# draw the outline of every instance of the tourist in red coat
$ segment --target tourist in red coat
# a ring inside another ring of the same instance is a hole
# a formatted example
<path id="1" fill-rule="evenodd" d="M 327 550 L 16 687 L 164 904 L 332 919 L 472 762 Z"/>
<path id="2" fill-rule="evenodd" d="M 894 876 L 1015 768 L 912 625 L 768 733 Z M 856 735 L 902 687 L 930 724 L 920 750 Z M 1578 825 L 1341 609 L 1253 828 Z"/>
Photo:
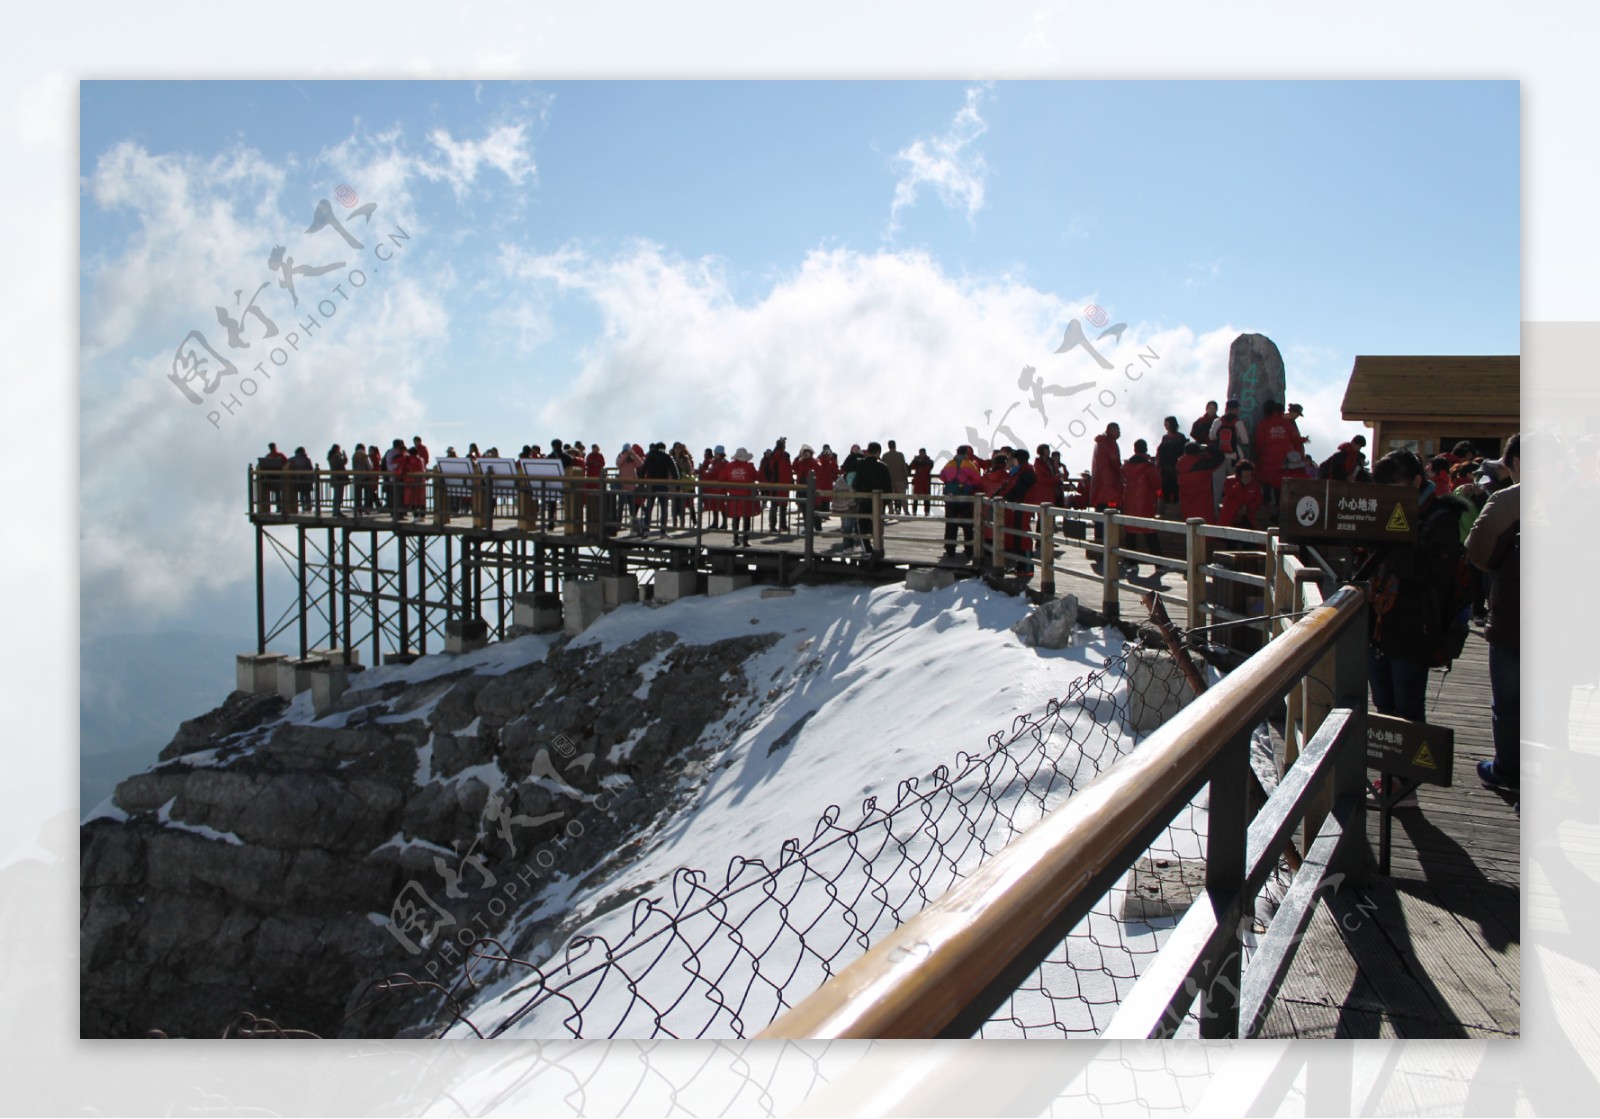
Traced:
<path id="1" fill-rule="evenodd" d="M 759 515 L 760 502 L 754 490 L 740 488 L 745 484 L 758 482 L 760 476 L 758 468 L 753 464 L 751 452 L 742 447 L 737 449 L 732 460 L 722 471 L 721 481 L 728 484 L 727 509 L 731 524 L 734 545 L 750 545 L 751 519 Z"/>
<path id="2" fill-rule="evenodd" d="M 407 449 L 404 454 L 396 460 L 397 466 L 396 472 L 403 486 L 402 503 L 407 512 L 421 519 L 424 514 L 425 503 L 424 462 L 414 449 Z"/>
<path id="3" fill-rule="evenodd" d="M 1108 424 L 1105 432 L 1095 437 L 1095 447 L 1091 461 L 1089 503 L 1097 511 L 1120 509 L 1123 497 L 1122 464 L 1120 450 L 1117 441 L 1120 436 L 1120 426 L 1114 422 Z M 1094 539 L 1097 544 L 1104 542 L 1104 524 L 1098 521 L 1094 524 Z M 1098 558 L 1090 566 L 1097 573 L 1101 571 L 1101 564 Z"/>
<path id="4" fill-rule="evenodd" d="M 1300 450 L 1301 442 L 1295 424 L 1283 411 L 1281 403 L 1271 399 L 1264 404 L 1262 420 L 1257 424 L 1253 440 L 1259 477 L 1265 500 L 1276 505 L 1278 489 L 1282 486 L 1285 460 L 1290 452 Z"/>
<path id="5" fill-rule="evenodd" d="M 1177 463 L 1180 511 L 1183 519 L 1199 518 L 1209 523 L 1215 523 L 1217 511 L 1213 496 L 1212 472 L 1222 463 L 1222 454 L 1215 449 L 1191 440 Z"/>
<path id="6" fill-rule="evenodd" d="M 1035 479 L 1024 499 L 1029 505 L 1054 504 L 1061 480 L 1050 457 L 1050 447 L 1046 444 L 1041 444 L 1036 449 L 1031 464 Z"/>
<path id="7" fill-rule="evenodd" d="M 1240 459 L 1233 474 L 1226 482 L 1218 522 L 1227 527 L 1254 529 L 1258 528 L 1257 515 L 1264 501 L 1261 484 L 1256 480 L 1254 464 L 1249 459 Z"/>
<path id="8" fill-rule="evenodd" d="M 831 507 L 831 492 L 837 483 L 840 471 L 839 461 L 829 445 L 825 443 L 818 454 L 815 474 L 816 486 L 819 496 L 817 509 L 826 513 Z"/>
<path id="9" fill-rule="evenodd" d="M 1149 454 L 1146 440 L 1140 439 L 1134 442 L 1134 453 L 1122 465 L 1123 492 L 1122 511 L 1129 516 L 1152 518 L 1157 517 L 1162 484 L 1159 464 Z M 1131 548 L 1151 554 L 1160 554 L 1159 538 L 1155 532 L 1130 531 L 1128 543 Z M 1126 566 L 1129 578 L 1137 575 L 1138 565 L 1130 560 Z M 1154 573 L 1159 575 L 1159 567 Z"/>
<path id="10" fill-rule="evenodd" d="M 1123 492 L 1122 459 L 1117 441 L 1120 436 L 1120 426 L 1114 422 L 1108 424 L 1105 432 L 1095 437 L 1095 448 L 1091 462 L 1089 503 L 1098 510 L 1113 507 L 1121 508 Z"/>

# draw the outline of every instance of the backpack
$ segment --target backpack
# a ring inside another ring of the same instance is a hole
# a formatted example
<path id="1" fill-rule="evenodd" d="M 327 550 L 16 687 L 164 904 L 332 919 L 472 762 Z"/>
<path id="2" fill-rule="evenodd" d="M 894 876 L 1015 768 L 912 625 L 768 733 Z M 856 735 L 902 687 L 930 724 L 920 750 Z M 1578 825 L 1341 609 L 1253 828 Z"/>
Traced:
<path id="1" fill-rule="evenodd" d="M 947 496 L 968 496 L 974 493 L 975 489 L 972 485 L 960 482 L 960 463 L 966 460 L 958 460 L 956 476 L 950 480 L 943 482 L 943 493 Z"/>
<path id="2" fill-rule="evenodd" d="M 1218 431 L 1217 447 L 1225 456 L 1234 453 L 1235 426 L 1236 418 L 1230 413 L 1222 417 L 1222 423 Z"/>

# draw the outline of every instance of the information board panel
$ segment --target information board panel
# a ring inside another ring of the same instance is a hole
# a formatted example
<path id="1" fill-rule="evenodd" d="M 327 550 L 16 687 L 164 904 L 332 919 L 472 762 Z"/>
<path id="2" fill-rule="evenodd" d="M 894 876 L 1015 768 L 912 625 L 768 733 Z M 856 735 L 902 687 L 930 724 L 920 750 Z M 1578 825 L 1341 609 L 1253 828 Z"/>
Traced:
<path id="1" fill-rule="evenodd" d="M 1417 490 L 1407 486 L 1286 478 L 1283 484 L 1279 518 L 1281 539 L 1288 543 L 1413 543 L 1417 538 Z"/>

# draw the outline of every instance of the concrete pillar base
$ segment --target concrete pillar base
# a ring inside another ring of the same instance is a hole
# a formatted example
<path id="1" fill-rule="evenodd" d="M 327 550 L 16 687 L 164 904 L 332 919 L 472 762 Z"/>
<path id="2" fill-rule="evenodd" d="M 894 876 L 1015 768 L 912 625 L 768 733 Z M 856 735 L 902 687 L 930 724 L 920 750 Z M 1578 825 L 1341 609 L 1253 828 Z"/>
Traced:
<path id="1" fill-rule="evenodd" d="M 338 663 L 331 663 L 326 667 L 312 671 L 310 688 L 314 710 L 318 717 L 326 713 L 348 688 L 351 675 L 362 670 L 360 666 L 350 666 Z"/>
<path id="2" fill-rule="evenodd" d="M 422 655 L 415 651 L 384 653 L 382 657 L 382 665 L 409 665 L 418 659 Z"/>
<path id="3" fill-rule="evenodd" d="M 654 582 L 654 601 L 659 604 L 671 603 L 681 598 L 692 596 L 698 593 L 698 577 L 696 571 L 657 571 Z"/>
<path id="4" fill-rule="evenodd" d="M 353 647 L 321 647 L 310 649 L 309 656 L 325 658 L 331 664 L 340 664 L 348 666 L 360 665 L 360 648 Z"/>
<path id="5" fill-rule="evenodd" d="M 562 585 L 564 630 L 569 635 L 576 636 L 588 628 L 604 614 L 604 599 L 601 583 L 591 580 L 566 580 Z"/>
<path id="6" fill-rule="evenodd" d="M 708 596 L 713 597 L 730 593 L 750 586 L 754 583 L 750 575 L 715 575 L 708 576 Z"/>
<path id="7" fill-rule="evenodd" d="M 287 657 L 281 653 L 239 654 L 236 658 L 236 690 L 250 694 L 268 694 L 276 692 L 278 686 L 277 665 Z"/>
<path id="8" fill-rule="evenodd" d="M 446 653 L 456 655 L 484 648 L 488 643 L 487 622 L 480 618 L 472 619 L 446 622 Z"/>
<path id="9" fill-rule="evenodd" d="M 639 601 L 639 590 L 637 577 L 632 574 L 617 576 L 604 576 L 599 580 L 602 590 L 603 610 L 608 613 L 621 605 L 635 603 Z"/>
<path id="10" fill-rule="evenodd" d="M 286 658 L 277 665 L 277 693 L 287 699 L 292 699 L 298 694 L 310 688 L 312 675 L 315 670 L 327 667 L 328 663 L 324 658 Z"/>
<path id="11" fill-rule="evenodd" d="M 514 624 L 537 633 L 553 632 L 562 629 L 561 595 L 550 592 L 519 592 L 514 597 L 513 617 Z"/>

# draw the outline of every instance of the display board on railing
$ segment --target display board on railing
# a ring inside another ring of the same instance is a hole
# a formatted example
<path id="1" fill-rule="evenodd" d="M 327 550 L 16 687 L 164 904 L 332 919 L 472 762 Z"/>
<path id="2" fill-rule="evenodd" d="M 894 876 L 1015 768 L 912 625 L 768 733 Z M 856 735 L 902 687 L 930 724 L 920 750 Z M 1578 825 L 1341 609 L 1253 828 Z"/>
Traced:
<path id="1" fill-rule="evenodd" d="M 1288 543 L 1412 543 L 1417 539 L 1417 491 L 1409 486 L 1310 479 L 1285 479 L 1281 501 L 1280 538 Z"/>

